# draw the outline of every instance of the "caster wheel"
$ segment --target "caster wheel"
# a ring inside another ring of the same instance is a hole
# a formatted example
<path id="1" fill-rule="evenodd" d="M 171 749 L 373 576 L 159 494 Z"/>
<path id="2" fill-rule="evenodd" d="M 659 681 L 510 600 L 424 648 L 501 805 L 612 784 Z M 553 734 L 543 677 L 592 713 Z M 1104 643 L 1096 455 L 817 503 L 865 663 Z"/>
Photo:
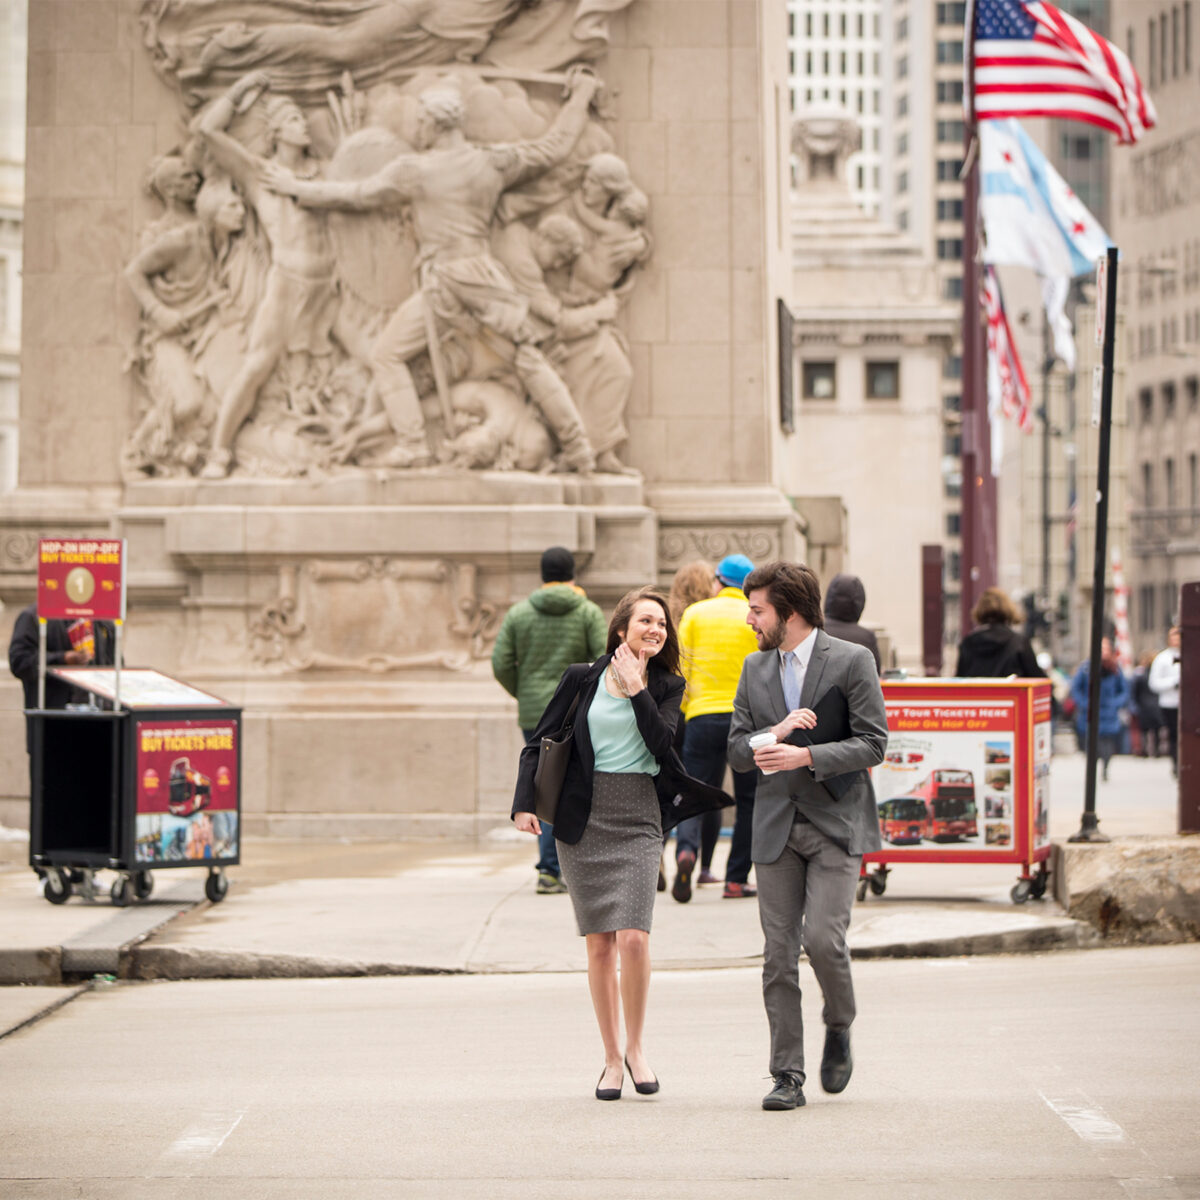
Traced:
<path id="1" fill-rule="evenodd" d="M 61 869 L 55 868 L 47 871 L 43 883 L 43 896 L 49 902 L 56 905 L 64 904 L 72 894 L 72 884 L 69 874 Z"/>
<path id="2" fill-rule="evenodd" d="M 860 878 L 856 888 L 856 899 L 861 902 L 865 899 L 867 893 L 868 881 L 866 878 Z"/>
<path id="3" fill-rule="evenodd" d="M 877 896 L 881 896 L 885 893 L 887 884 L 886 876 L 881 874 L 874 874 L 868 877 L 870 890 L 873 895 Z"/>
<path id="4" fill-rule="evenodd" d="M 110 897 L 113 905 L 119 907 L 126 907 L 132 902 L 134 891 L 132 880 L 125 876 L 120 876 L 112 885 L 110 891 Z"/>
<path id="5" fill-rule="evenodd" d="M 226 896 L 228 889 L 228 881 L 223 872 L 215 871 L 209 874 L 205 882 L 205 893 L 210 902 L 215 904 L 221 902 Z"/>
<path id="6" fill-rule="evenodd" d="M 150 896 L 153 890 L 154 884 L 152 873 L 148 871 L 137 871 L 133 876 L 133 889 L 137 900 L 144 900 Z"/>
<path id="7" fill-rule="evenodd" d="M 1011 888 L 1010 895 L 1012 902 L 1019 905 L 1025 903 L 1033 893 L 1033 884 L 1032 880 L 1021 880 Z"/>

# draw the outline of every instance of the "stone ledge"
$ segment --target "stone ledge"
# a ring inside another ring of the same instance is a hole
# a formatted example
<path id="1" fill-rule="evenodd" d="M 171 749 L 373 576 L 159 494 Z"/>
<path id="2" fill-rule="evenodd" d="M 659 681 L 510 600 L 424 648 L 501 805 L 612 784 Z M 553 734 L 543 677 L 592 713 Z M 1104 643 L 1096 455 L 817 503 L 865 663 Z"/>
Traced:
<path id="1" fill-rule="evenodd" d="M 1070 917 L 1089 923 L 1109 942 L 1155 944 L 1200 940 L 1200 837 L 1181 836 L 1168 838 L 1125 838 L 1107 843 L 1054 843 L 1053 869 L 1057 898 Z"/>

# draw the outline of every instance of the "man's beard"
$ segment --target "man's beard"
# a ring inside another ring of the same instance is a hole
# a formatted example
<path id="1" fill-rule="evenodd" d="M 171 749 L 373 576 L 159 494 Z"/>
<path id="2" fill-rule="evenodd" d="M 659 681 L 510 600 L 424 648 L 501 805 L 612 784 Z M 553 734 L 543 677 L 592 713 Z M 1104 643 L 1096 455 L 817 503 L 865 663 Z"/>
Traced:
<path id="1" fill-rule="evenodd" d="M 760 643 L 760 650 L 765 651 L 776 649 L 781 645 L 787 628 L 784 623 L 777 620 L 774 626 L 770 630 L 759 629 Z"/>

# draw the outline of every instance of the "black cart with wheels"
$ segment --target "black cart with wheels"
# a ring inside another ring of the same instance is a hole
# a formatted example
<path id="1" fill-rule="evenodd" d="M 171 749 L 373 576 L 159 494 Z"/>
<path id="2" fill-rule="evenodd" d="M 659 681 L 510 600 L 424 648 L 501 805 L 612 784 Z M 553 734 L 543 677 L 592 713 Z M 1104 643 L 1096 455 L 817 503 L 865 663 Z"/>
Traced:
<path id="1" fill-rule="evenodd" d="M 33 768 L 30 825 L 30 864 L 43 880 L 43 893 L 50 903 L 62 904 L 73 895 L 95 896 L 93 872 L 103 869 L 118 873 L 110 892 L 112 903 L 121 907 L 151 895 L 154 870 L 196 867 L 207 869 L 205 892 L 211 902 L 221 902 L 229 887 L 224 869 L 240 862 L 241 711 L 213 696 L 153 670 L 96 668 L 52 668 L 53 673 L 111 707 L 31 711 Z"/>

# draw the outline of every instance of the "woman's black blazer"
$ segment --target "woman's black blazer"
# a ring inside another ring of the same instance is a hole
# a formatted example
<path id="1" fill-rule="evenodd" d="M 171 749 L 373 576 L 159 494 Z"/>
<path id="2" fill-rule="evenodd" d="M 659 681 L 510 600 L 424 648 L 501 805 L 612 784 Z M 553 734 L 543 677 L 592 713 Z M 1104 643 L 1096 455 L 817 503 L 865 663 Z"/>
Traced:
<path id="1" fill-rule="evenodd" d="M 555 838 L 571 845 L 578 842 L 586 826 L 591 809 L 594 756 L 588 728 L 588 711 L 613 655 L 607 653 L 592 664 L 576 664 L 568 667 L 526 747 L 522 750 L 512 814 L 535 811 L 533 784 L 542 736 L 557 734 L 563 725 L 574 696 L 580 695 L 575 715 L 572 748 L 554 823 Z M 651 659 L 646 687 L 631 698 L 636 722 L 646 746 L 661 765 L 655 781 L 664 831 L 682 820 L 734 803 L 726 793 L 687 775 L 672 744 L 684 687 L 683 678 L 656 667 Z"/>

